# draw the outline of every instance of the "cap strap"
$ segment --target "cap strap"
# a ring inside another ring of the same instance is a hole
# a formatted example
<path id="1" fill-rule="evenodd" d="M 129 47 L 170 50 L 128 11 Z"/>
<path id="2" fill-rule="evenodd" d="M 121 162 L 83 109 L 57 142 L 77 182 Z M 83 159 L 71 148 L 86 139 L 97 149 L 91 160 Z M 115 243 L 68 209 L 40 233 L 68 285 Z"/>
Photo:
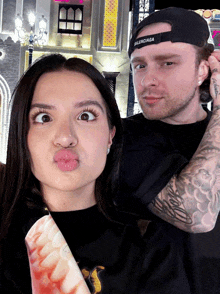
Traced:
<path id="1" fill-rule="evenodd" d="M 139 49 L 143 47 L 148 45 L 157 44 L 161 42 L 171 41 L 171 31 L 168 32 L 160 33 L 159 34 L 149 35 L 136 39 L 134 43 L 132 52 L 136 49 L 138 48 Z"/>

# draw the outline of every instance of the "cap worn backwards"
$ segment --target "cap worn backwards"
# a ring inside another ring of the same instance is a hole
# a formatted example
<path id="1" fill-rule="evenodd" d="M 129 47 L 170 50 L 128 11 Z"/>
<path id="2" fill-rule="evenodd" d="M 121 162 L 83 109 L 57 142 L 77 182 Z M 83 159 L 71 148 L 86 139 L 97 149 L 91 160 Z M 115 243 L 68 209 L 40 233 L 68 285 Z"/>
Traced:
<path id="1" fill-rule="evenodd" d="M 190 44 L 202 47 L 206 45 L 213 46 L 213 45 L 207 43 L 209 36 L 209 31 L 207 23 L 200 15 L 193 11 L 182 8 L 170 7 L 153 13 L 139 23 L 134 32 L 130 41 L 130 44 L 128 52 L 130 58 L 133 51 L 142 47 L 153 44 L 157 44 L 161 42 L 169 41 L 174 42 L 181 42 Z M 171 25 L 171 31 L 167 32 L 162 32 L 158 34 L 152 35 L 148 35 L 137 39 L 139 33 L 142 29 L 148 25 L 161 22 L 165 22 Z"/>

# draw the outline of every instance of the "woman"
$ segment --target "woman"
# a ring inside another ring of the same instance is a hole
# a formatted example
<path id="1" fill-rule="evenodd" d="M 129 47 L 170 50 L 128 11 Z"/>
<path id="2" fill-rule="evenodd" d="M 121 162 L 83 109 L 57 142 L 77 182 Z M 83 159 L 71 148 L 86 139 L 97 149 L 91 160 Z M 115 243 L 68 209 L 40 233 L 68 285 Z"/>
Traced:
<path id="1" fill-rule="evenodd" d="M 178 293 L 190 293 L 181 258 L 181 252 L 177 251 L 175 256 L 169 256 L 171 244 L 163 244 L 163 232 L 160 239 L 155 240 L 150 230 L 151 241 L 142 238 L 136 223 L 131 217 L 116 211 L 112 200 L 117 186 L 117 175 L 121 149 L 122 131 L 120 116 L 115 100 L 107 83 L 100 73 L 90 64 L 80 59 L 74 58 L 67 60 L 62 56 L 54 54 L 41 58 L 23 75 L 14 93 L 9 135 L 7 161 L 4 171 L 0 194 L 1 220 L 1 241 L 0 293 L 149 293 L 170 293 L 171 288 Z M 154 274 L 157 270 L 158 262 L 164 270 L 159 281 L 154 281 Z M 170 275 L 182 271 L 181 280 L 178 276 L 170 280 Z M 159 252 L 153 249 L 154 241 L 161 245 Z"/>

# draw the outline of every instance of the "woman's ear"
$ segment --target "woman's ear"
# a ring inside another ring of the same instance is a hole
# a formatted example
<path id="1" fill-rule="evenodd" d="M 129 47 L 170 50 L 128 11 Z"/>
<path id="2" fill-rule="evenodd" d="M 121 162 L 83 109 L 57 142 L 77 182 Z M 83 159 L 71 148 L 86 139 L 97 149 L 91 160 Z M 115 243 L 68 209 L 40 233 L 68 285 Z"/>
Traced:
<path id="1" fill-rule="evenodd" d="M 112 144 L 112 141 L 115 135 L 116 131 L 116 127 L 115 126 L 110 130 L 109 137 L 108 148 L 110 148 Z"/>

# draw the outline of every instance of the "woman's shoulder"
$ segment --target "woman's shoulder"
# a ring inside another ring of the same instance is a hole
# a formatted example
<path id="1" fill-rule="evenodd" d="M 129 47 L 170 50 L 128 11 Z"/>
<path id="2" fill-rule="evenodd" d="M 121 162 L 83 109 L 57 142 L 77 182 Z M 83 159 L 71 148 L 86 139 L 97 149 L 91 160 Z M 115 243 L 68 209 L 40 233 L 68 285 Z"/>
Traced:
<path id="1" fill-rule="evenodd" d="M 3 184 L 2 182 L 3 180 L 3 173 L 5 168 L 5 164 L 4 164 L 0 162 L 0 187 L 2 187 L 2 183 Z"/>
<path id="2" fill-rule="evenodd" d="M 4 165 L 1 161 L 0 164 L 0 172 L 2 172 L 4 170 L 5 164 Z"/>
<path id="3" fill-rule="evenodd" d="M 1 161 L 0 163 L 0 179 L 1 179 L 3 172 L 5 168 L 5 163 L 4 165 Z"/>

